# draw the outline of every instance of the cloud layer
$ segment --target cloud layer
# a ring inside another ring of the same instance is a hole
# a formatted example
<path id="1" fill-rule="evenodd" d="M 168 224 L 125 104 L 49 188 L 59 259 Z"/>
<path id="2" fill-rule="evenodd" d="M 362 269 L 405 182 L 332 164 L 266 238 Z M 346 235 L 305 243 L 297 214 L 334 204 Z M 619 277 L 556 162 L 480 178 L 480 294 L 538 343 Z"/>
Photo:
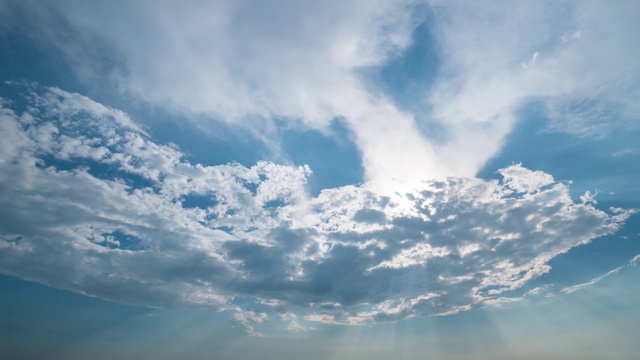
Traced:
<path id="1" fill-rule="evenodd" d="M 306 177 L 313 169 L 260 162 L 249 168 L 236 164 L 209 166 L 189 163 L 176 146 L 159 144 L 124 113 L 60 89 L 27 85 L 23 101 L 2 100 L 0 158 L 0 272 L 99 297 L 144 306 L 203 306 L 237 312 L 235 317 L 257 335 L 251 324 L 264 322 L 269 316 L 238 303 L 238 299 L 250 298 L 291 320 L 293 328 L 304 328 L 294 314 L 302 315 L 306 321 L 355 324 L 425 315 L 446 315 L 509 298 L 509 293 L 549 270 L 548 260 L 597 237 L 614 233 L 632 212 L 620 209 L 598 210 L 587 194 L 579 203 L 570 199 L 568 186 L 539 171 L 531 171 L 517 164 L 501 170 L 502 181 L 451 177 L 441 181 L 427 181 L 411 192 L 390 197 L 365 185 L 323 190 L 316 198 L 306 193 Z"/>

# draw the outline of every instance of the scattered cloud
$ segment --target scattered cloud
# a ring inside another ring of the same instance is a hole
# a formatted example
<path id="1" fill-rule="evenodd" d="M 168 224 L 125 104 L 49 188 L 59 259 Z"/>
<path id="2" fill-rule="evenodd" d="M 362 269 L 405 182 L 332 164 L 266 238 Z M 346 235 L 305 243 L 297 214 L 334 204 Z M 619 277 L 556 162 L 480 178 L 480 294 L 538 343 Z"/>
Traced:
<path id="1" fill-rule="evenodd" d="M 633 211 L 619 209 L 599 210 L 592 201 L 574 202 L 565 183 L 555 181 L 551 175 L 516 164 L 500 170 L 502 181 L 456 177 L 426 181 L 418 188 L 392 196 L 365 185 L 326 189 L 314 198 L 306 192 L 306 178 L 313 169 L 260 162 L 250 168 L 235 164 L 211 166 L 190 163 L 176 146 L 159 144 L 124 113 L 60 89 L 26 85 L 26 107 L 4 100 L 0 113 L 0 126 L 3 136 L 0 151 L 0 272 L 105 299 L 153 307 L 176 306 L 202 306 L 231 312 L 250 334 L 260 336 L 254 325 L 269 319 L 267 312 L 243 307 L 233 299 L 254 298 L 257 303 L 282 313 L 301 313 L 304 320 L 336 324 L 358 324 L 428 315 L 447 315 L 471 309 L 474 305 L 510 302 L 509 293 L 550 270 L 549 260 L 595 238 L 616 232 Z M 300 330 L 303 326 L 293 317 L 290 327 Z"/>

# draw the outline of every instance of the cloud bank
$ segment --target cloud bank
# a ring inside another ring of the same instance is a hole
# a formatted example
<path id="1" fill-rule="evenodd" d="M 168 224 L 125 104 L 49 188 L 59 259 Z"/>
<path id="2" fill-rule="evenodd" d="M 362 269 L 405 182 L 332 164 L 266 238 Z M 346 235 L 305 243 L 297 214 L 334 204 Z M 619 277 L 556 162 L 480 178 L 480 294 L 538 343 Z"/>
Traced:
<path id="1" fill-rule="evenodd" d="M 576 202 L 570 197 L 568 185 L 543 172 L 530 170 L 516 164 L 501 170 L 502 181 L 457 177 L 423 182 L 423 186 L 391 198 L 364 185 L 323 190 L 316 198 L 306 193 L 306 178 L 313 169 L 260 162 L 249 168 L 236 164 L 210 166 L 189 163 L 178 147 L 158 143 L 124 113 L 77 94 L 27 84 L 23 101 L 2 100 L 0 118 L 0 248 L 0 272 L 105 299 L 147 306 L 201 306 L 236 312 L 236 319 L 247 326 L 249 333 L 259 334 L 252 325 L 268 320 L 269 315 L 238 303 L 239 298 L 250 298 L 292 321 L 292 328 L 305 328 L 301 320 L 340 324 L 358 324 L 417 316 L 454 314 L 480 304 L 502 301 L 531 280 L 551 270 L 548 260 L 595 238 L 616 232 L 632 212 L 621 209 L 599 210 L 589 195 Z"/>

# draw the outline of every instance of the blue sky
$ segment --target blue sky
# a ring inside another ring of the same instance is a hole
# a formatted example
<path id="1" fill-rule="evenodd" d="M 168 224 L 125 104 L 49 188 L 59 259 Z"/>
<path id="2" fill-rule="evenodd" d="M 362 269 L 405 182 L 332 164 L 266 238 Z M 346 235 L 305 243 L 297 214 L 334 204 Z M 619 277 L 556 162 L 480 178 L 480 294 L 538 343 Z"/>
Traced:
<path id="1" fill-rule="evenodd" d="M 343 2 L 243 1 L 189 2 L 103 2 L 57 0 L 46 4 L 36 1 L 0 1 L 0 327 L 4 358 L 99 359 L 153 357 L 207 359 L 307 358 L 312 359 L 412 359 L 422 355 L 435 359 L 632 359 L 638 351 L 634 328 L 640 318 L 637 284 L 640 249 L 640 166 L 640 65 L 637 41 L 639 6 L 632 2 L 523 2 L 355 1 Z"/>

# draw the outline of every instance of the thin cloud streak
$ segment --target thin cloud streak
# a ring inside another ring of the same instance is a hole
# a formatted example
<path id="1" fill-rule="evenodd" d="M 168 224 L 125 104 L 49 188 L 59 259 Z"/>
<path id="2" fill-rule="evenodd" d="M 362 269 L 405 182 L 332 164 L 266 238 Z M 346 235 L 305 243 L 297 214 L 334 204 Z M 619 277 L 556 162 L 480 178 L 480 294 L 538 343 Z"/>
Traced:
<path id="1" fill-rule="evenodd" d="M 616 274 L 626 267 L 624 266 L 620 266 L 610 271 L 587 282 L 578 284 L 561 289 L 561 292 L 565 294 L 569 294 L 593 285 L 606 278 L 612 275 Z M 635 257 L 629 260 L 627 266 L 636 266 L 637 259 L 640 259 L 640 255 L 636 255 Z"/>

